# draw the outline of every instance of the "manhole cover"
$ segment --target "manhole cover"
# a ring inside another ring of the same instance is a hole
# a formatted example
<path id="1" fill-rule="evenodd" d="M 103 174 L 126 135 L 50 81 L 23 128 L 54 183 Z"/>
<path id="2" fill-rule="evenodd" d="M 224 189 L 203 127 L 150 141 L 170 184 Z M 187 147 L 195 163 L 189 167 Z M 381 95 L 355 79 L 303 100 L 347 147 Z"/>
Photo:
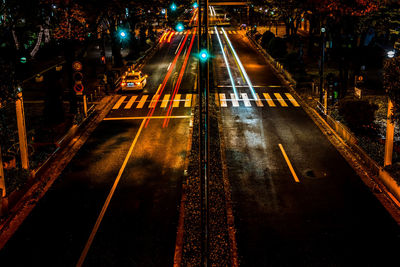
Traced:
<path id="1" fill-rule="evenodd" d="M 313 179 L 318 179 L 327 177 L 327 173 L 322 171 L 316 170 L 308 169 L 303 172 L 303 173 L 306 178 Z"/>

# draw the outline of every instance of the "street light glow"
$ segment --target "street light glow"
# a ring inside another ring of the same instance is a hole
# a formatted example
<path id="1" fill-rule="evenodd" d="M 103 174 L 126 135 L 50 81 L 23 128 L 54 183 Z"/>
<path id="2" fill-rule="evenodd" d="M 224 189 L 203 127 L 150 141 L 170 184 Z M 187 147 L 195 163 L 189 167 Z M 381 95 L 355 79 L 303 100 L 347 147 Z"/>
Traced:
<path id="1" fill-rule="evenodd" d="M 393 58 L 395 55 L 395 51 L 393 50 L 391 50 L 387 52 L 388 59 L 389 58 Z"/>
<path id="2" fill-rule="evenodd" d="M 176 30 L 179 32 L 182 32 L 184 29 L 184 25 L 182 23 L 178 23 L 176 26 Z"/>
<path id="3" fill-rule="evenodd" d="M 209 56 L 208 51 L 206 49 L 202 49 L 200 52 L 200 60 L 203 62 L 207 61 L 207 60 Z"/>
<path id="4" fill-rule="evenodd" d="M 194 4 L 193 2 L 193 8 L 196 8 L 194 9 L 198 8 L 198 5 L 196 1 Z"/>
<path id="5" fill-rule="evenodd" d="M 172 3 L 171 6 L 171 10 L 175 11 L 177 8 L 176 4 L 174 3 Z"/>

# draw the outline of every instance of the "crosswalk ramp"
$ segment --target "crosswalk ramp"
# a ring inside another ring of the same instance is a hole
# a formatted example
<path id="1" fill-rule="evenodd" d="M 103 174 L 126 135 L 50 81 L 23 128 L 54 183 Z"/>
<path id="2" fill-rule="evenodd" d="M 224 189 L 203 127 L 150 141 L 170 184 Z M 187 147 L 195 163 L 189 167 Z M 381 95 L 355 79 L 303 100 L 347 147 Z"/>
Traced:
<path id="1" fill-rule="evenodd" d="M 153 108 L 160 108 L 164 109 L 172 105 L 173 108 L 190 108 L 196 106 L 197 94 L 177 94 L 173 97 L 171 94 L 157 95 L 151 95 L 145 94 L 143 95 L 121 95 L 117 102 L 113 105 L 112 110 L 124 110 L 137 109 L 137 110 Z M 256 100 L 251 94 L 241 93 L 237 96 L 233 93 L 214 93 L 215 102 L 220 108 L 234 107 L 273 107 L 271 108 L 280 107 L 284 108 L 293 107 L 301 107 L 295 99 L 290 93 L 268 93 L 259 93 L 255 94 Z"/>

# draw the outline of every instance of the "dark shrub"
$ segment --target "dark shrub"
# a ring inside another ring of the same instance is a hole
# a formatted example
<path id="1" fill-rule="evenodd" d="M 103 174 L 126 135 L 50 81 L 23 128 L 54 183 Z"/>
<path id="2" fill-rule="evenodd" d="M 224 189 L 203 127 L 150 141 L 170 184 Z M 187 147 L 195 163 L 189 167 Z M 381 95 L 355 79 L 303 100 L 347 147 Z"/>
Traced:
<path id="1" fill-rule="evenodd" d="M 273 37 L 268 44 L 267 50 L 270 54 L 270 55 L 276 59 L 281 58 L 282 58 L 287 54 L 286 45 L 286 41 L 283 39 L 279 37 Z"/>
<path id="2" fill-rule="evenodd" d="M 262 36 L 261 42 L 261 46 L 265 49 L 267 49 L 267 47 L 271 39 L 275 37 L 275 35 L 270 31 L 266 31 Z"/>
<path id="3" fill-rule="evenodd" d="M 342 99 L 339 103 L 339 113 L 344 119 L 349 127 L 355 132 L 363 132 L 368 126 L 372 125 L 375 119 L 375 112 L 378 108 L 378 106 L 374 104 L 368 103 L 370 102 L 364 100 L 350 99 Z"/>

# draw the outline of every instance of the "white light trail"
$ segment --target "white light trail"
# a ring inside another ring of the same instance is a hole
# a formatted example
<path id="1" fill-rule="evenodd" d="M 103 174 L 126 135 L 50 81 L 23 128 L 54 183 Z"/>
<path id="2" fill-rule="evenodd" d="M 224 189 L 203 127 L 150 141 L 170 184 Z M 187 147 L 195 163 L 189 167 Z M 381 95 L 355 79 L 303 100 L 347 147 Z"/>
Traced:
<path id="1" fill-rule="evenodd" d="M 218 30 L 216 26 L 214 26 L 215 31 L 218 39 L 221 50 L 221 51 L 223 55 L 224 60 L 227 67 L 228 72 L 232 86 L 232 88 L 234 92 L 236 99 L 240 99 L 239 98 L 235 85 L 232 75 L 230 70 L 229 63 L 225 54 L 221 40 L 219 36 Z"/>
<path id="2" fill-rule="evenodd" d="M 222 30 L 222 31 L 232 51 L 243 74 L 246 81 L 249 86 L 251 92 L 254 99 L 255 100 L 257 100 L 257 97 L 255 91 L 251 82 L 240 60 L 229 39 L 223 27 Z"/>

